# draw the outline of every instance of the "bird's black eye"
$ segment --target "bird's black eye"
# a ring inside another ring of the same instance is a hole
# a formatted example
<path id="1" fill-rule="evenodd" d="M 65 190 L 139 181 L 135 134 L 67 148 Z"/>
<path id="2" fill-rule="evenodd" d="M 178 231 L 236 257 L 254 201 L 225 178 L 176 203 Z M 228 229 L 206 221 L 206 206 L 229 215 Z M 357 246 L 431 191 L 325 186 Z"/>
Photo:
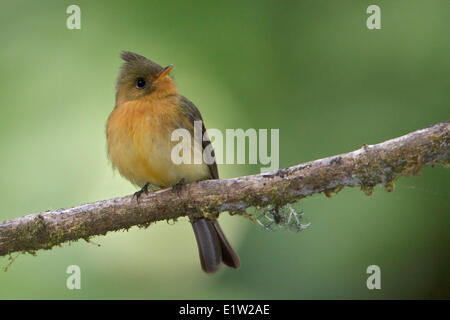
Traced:
<path id="1" fill-rule="evenodd" d="M 139 89 L 141 89 L 145 87 L 146 83 L 146 81 L 142 78 L 138 78 L 136 81 L 136 87 Z"/>

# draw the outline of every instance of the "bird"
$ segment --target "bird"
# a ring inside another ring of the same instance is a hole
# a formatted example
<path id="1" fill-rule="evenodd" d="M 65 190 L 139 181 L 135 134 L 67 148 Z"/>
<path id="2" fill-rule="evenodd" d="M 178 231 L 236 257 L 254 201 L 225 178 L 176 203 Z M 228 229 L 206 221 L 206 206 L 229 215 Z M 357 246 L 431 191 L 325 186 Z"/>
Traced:
<path id="1" fill-rule="evenodd" d="M 214 156 L 211 143 L 207 136 L 201 113 L 194 103 L 179 93 L 176 84 L 170 75 L 173 65 L 162 67 L 155 62 L 141 55 L 128 51 L 121 51 L 123 62 L 116 81 L 115 106 L 108 118 L 106 128 L 108 158 L 121 175 L 141 190 L 134 194 L 138 202 L 143 193 L 147 194 L 150 187 L 163 188 L 178 188 L 189 182 L 219 178 L 216 160 L 189 164 L 184 163 L 176 164 L 171 158 L 171 152 L 176 142 L 171 140 L 171 135 L 174 130 L 185 129 L 194 137 L 194 121 L 202 121 L 202 144 L 191 143 L 191 152 L 201 152 L 208 147 L 212 150 L 211 155 Z M 227 239 L 216 218 L 203 217 L 198 219 L 190 217 L 190 221 L 192 225 L 197 243 L 201 266 L 204 272 L 213 273 L 218 270 L 222 262 L 229 267 L 238 269 L 241 261 Z"/>

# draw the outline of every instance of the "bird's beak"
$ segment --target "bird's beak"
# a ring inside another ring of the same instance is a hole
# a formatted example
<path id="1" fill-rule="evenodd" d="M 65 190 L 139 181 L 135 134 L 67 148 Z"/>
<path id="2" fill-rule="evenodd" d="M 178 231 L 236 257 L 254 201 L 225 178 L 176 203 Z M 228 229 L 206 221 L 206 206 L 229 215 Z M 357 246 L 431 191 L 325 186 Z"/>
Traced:
<path id="1" fill-rule="evenodd" d="M 164 68 L 157 74 L 156 79 L 156 80 L 160 79 L 169 74 L 169 73 L 173 68 L 174 66 L 172 65 L 170 65 Z"/>

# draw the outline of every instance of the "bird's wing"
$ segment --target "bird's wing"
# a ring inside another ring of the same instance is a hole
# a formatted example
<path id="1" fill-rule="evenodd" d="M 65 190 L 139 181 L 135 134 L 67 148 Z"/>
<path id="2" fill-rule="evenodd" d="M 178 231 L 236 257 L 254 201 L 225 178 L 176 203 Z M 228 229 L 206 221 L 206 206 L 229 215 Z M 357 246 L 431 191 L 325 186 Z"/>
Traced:
<path id="1" fill-rule="evenodd" d="M 202 121 L 202 137 L 205 133 L 206 129 L 200 112 L 194 104 L 184 96 L 180 95 L 180 106 L 183 111 L 185 115 L 194 126 L 194 121 Z M 211 176 L 214 180 L 219 178 L 217 164 L 216 164 L 214 151 L 213 148 L 211 154 L 214 158 L 214 162 L 212 164 L 208 164 L 210 170 Z M 202 150 L 204 150 L 207 146 L 211 144 L 209 139 L 206 135 L 204 140 L 202 139 Z"/>

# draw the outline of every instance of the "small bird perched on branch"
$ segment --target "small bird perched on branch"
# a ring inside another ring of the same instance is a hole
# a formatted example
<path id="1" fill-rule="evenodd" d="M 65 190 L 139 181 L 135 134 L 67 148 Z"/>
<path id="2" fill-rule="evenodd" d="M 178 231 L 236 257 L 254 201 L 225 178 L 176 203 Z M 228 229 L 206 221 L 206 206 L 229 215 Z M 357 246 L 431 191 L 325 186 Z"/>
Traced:
<path id="1" fill-rule="evenodd" d="M 108 155 L 112 163 L 126 179 L 142 189 L 134 194 L 138 200 L 142 193 L 147 193 L 150 185 L 158 187 L 180 187 L 183 183 L 209 179 L 219 179 L 216 161 L 209 165 L 204 160 L 199 164 L 176 164 L 172 161 L 171 154 L 175 142 L 171 141 L 171 135 L 174 130 L 182 128 L 188 130 L 194 140 L 194 121 L 202 121 L 201 114 L 194 104 L 179 93 L 169 73 L 174 66 L 170 65 L 164 68 L 152 61 L 135 53 L 124 51 L 121 56 L 125 62 L 120 70 L 117 82 L 116 104 L 108 119 L 107 128 Z M 210 273 L 215 272 L 222 262 L 231 267 L 238 268 L 240 264 L 238 256 L 228 242 L 217 220 L 207 218 L 191 219 L 197 242 L 202 267 L 205 272 Z M 210 145 L 209 139 L 203 138 L 201 144 L 191 143 L 193 153 L 201 152 Z M 202 124 L 202 137 L 206 130 Z"/>

